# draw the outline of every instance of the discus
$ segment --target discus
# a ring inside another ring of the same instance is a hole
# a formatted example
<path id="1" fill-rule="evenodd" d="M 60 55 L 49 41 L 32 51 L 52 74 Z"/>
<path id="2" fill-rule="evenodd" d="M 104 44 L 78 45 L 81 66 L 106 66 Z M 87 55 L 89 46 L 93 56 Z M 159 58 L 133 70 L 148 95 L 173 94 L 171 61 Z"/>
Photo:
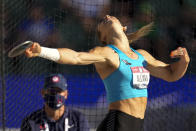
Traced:
<path id="1" fill-rule="evenodd" d="M 33 42 L 31 41 L 26 41 L 16 46 L 8 52 L 8 57 L 15 57 L 20 55 L 24 53 L 26 49 L 32 46 L 33 44 Z"/>

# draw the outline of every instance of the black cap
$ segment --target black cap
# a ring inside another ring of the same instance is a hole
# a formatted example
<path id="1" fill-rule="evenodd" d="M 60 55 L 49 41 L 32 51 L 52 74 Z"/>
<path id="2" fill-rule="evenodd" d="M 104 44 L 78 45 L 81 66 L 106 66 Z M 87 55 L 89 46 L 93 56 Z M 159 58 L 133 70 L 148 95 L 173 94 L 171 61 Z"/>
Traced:
<path id="1" fill-rule="evenodd" d="M 67 90 L 67 81 L 65 77 L 63 75 L 59 74 L 51 74 L 45 78 L 44 89 L 52 88 L 53 87 L 57 87 L 63 90 Z"/>

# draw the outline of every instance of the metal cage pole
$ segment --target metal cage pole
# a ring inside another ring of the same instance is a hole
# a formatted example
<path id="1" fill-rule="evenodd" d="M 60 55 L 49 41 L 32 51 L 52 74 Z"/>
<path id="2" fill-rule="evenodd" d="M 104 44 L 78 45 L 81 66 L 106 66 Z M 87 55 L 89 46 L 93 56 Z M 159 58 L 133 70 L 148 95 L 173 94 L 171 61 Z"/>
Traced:
<path id="1" fill-rule="evenodd" d="M 0 11 L 1 16 L 0 16 L 1 18 L 0 23 L 1 21 L 0 28 L 1 28 L 0 31 L 1 29 L 0 33 L 1 31 L 0 35 L 1 33 L 0 40 L 1 44 L 0 45 L 0 68 L 1 82 L 2 90 L 1 88 L 2 92 L 1 90 L 2 101 L 1 106 L 2 104 L 2 130 L 5 131 L 6 125 L 6 114 L 5 107 L 6 91 L 5 81 L 4 74 L 5 70 L 4 57 L 4 48 L 5 40 L 4 42 L 5 38 L 5 24 L 4 26 L 5 20 L 5 11 L 4 13 L 5 9 L 5 1 L 3 0 L 1 0 L 0 4 L 1 6 L 1 13 Z"/>

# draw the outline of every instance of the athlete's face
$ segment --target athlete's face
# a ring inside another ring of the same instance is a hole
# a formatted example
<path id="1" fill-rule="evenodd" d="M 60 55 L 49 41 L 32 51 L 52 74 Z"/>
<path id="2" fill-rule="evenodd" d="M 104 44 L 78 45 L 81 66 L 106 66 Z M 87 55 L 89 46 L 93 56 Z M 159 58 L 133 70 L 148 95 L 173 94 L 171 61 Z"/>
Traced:
<path id="1" fill-rule="evenodd" d="M 104 17 L 103 17 L 99 23 L 97 28 L 98 36 L 100 40 L 100 41 L 105 42 L 106 42 L 107 38 L 108 37 L 112 37 L 112 35 L 116 34 L 113 32 L 120 32 L 124 30 L 124 28 L 121 24 L 120 22 L 116 17 L 107 15 Z"/>

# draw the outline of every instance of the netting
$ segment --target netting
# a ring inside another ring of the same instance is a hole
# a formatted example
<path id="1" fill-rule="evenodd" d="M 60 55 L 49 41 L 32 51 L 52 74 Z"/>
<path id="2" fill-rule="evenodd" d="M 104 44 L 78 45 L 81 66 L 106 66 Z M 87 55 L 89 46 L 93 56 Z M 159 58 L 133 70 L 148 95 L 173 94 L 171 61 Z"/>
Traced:
<path id="1" fill-rule="evenodd" d="M 146 50 L 158 59 L 168 63 L 177 61 L 169 58 L 170 51 L 180 46 L 186 47 L 189 53 L 191 60 L 188 70 L 185 76 L 178 81 L 171 83 L 152 77 L 150 83 L 148 91 L 149 96 L 144 125 L 144 131 L 192 131 L 196 128 L 194 123 L 196 119 L 195 113 L 196 87 L 196 20 L 195 16 L 196 10 L 196 4 L 194 0 L 139 0 L 68 0 L 55 1 L 53 0 L 2 0 L 1 17 L 1 56 L 0 101 L 0 130 L 5 128 L 8 130 L 19 129 L 23 118 L 32 112 L 43 107 L 43 100 L 40 91 L 43 86 L 44 76 L 49 73 L 62 73 L 68 80 L 68 85 L 69 95 L 65 105 L 81 112 L 87 116 L 91 130 L 95 130 L 98 125 L 104 117 L 108 108 L 103 84 L 92 65 L 86 66 L 78 66 L 62 65 L 40 58 L 27 59 L 24 55 L 14 58 L 8 58 L 7 54 L 10 49 L 21 42 L 27 40 L 38 41 L 42 46 L 58 48 L 63 47 L 70 48 L 77 51 L 86 51 L 100 44 L 96 36 L 96 26 L 98 19 L 107 14 L 113 15 L 120 19 L 123 25 L 127 25 L 128 28 L 127 33 L 133 32 L 152 21 L 156 22 L 152 32 L 147 36 L 133 43 L 132 47 L 136 49 L 141 48 Z"/>

